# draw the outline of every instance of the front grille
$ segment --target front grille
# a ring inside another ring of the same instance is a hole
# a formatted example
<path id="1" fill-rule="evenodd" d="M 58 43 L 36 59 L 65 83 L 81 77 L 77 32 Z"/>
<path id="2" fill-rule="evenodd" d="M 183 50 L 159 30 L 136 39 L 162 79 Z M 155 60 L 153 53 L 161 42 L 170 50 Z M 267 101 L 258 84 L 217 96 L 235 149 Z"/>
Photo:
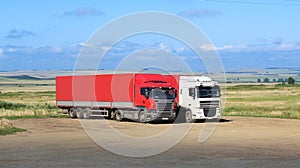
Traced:
<path id="1" fill-rule="evenodd" d="M 173 103 L 157 103 L 156 106 L 158 111 L 171 111 L 172 109 Z"/>
<path id="2" fill-rule="evenodd" d="M 171 116 L 171 112 L 161 112 L 160 114 L 159 112 L 159 117 L 163 118 L 167 118 Z"/>
<path id="3" fill-rule="evenodd" d="M 214 117 L 216 114 L 216 109 L 209 108 L 205 108 L 204 111 L 205 118 L 206 117 Z"/>
<path id="4" fill-rule="evenodd" d="M 200 108 L 219 108 L 219 101 L 200 101 Z"/>

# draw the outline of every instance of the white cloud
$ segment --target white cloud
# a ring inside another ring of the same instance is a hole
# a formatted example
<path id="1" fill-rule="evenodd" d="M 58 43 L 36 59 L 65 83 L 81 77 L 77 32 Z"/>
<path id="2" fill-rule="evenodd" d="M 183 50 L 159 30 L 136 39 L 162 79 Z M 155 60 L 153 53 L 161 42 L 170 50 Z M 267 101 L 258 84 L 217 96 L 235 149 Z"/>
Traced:
<path id="1" fill-rule="evenodd" d="M 1 47 L 0 50 L 0 58 L 1 58 L 5 57 L 4 52 L 4 51 Z"/>
<path id="2" fill-rule="evenodd" d="M 217 47 L 212 44 L 204 44 L 199 47 L 203 50 L 214 51 L 227 51 L 232 50 L 230 51 L 235 51 L 243 49 L 245 49 L 245 46 L 240 45 L 236 46 L 232 45 L 226 45 L 218 47 Z"/>
<path id="3" fill-rule="evenodd" d="M 185 48 L 183 47 L 179 47 L 181 48 L 175 48 L 176 53 L 180 53 L 185 51 Z"/>
<path id="4" fill-rule="evenodd" d="M 300 45 L 296 43 L 280 43 L 282 44 L 277 43 L 277 44 L 259 45 L 227 45 L 215 48 L 217 51 L 232 52 L 236 53 L 241 52 L 263 52 L 282 51 L 291 51 L 300 50 Z M 203 46 L 200 48 L 208 50 L 212 50 L 213 48 L 209 46 Z"/>
<path id="5" fill-rule="evenodd" d="M 103 46 L 100 48 L 104 51 L 107 51 L 111 49 L 111 48 L 107 46 Z M 120 49 L 119 48 L 119 50 L 120 50 Z"/>
<path id="6" fill-rule="evenodd" d="M 75 43 L 70 45 L 70 47 L 90 47 L 92 46 L 85 43 L 81 42 L 78 43 Z"/>
<path id="7" fill-rule="evenodd" d="M 233 49 L 235 47 L 231 45 L 226 45 L 222 47 L 217 47 L 218 50 L 222 50 Z"/>
<path id="8" fill-rule="evenodd" d="M 7 51 L 10 52 L 14 52 L 18 50 L 15 48 L 8 48 Z"/>
<path id="9" fill-rule="evenodd" d="M 200 46 L 200 49 L 205 50 L 211 51 L 212 50 L 217 50 L 217 49 L 214 45 L 210 44 L 204 44 Z"/>
<path id="10" fill-rule="evenodd" d="M 162 48 L 163 50 L 167 49 L 167 46 L 165 44 L 161 43 L 159 45 L 161 50 Z"/>
<path id="11" fill-rule="evenodd" d="M 104 45 L 97 45 L 99 46 L 92 44 L 84 43 L 82 42 L 78 42 L 80 43 L 75 43 L 70 45 L 70 47 L 75 48 L 79 48 L 83 47 L 96 49 L 99 48 L 97 49 L 102 49 L 104 51 L 109 51 L 107 50 L 111 49 L 111 47 Z M 120 50 L 120 48 L 115 48 L 114 46 L 114 49 L 116 49 Z"/>

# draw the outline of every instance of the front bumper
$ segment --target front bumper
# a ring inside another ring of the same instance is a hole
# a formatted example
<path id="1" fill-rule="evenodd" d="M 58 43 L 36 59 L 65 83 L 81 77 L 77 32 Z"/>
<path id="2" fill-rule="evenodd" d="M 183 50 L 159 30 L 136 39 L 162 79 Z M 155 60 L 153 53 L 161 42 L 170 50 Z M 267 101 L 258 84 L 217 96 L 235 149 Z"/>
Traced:
<path id="1" fill-rule="evenodd" d="M 163 111 L 151 110 L 147 110 L 147 120 L 150 121 L 154 121 L 158 120 L 156 121 L 163 120 L 171 121 L 175 120 L 176 116 L 176 111 Z"/>
<path id="2" fill-rule="evenodd" d="M 206 109 L 197 109 L 195 114 L 194 112 L 193 114 L 193 119 L 209 119 L 220 118 L 221 116 L 220 108 L 210 108 Z"/>

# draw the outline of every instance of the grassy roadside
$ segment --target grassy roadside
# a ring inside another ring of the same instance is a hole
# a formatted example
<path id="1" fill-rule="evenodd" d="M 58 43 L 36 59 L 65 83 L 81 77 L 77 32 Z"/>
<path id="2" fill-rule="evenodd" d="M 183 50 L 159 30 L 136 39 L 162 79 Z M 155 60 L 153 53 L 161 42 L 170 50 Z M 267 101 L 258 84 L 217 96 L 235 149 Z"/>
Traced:
<path id="1" fill-rule="evenodd" d="M 2 136 L 18 132 L 22 132 L 27 131 L 27 130 L 20 128 L 14 127 L 13 125 L 8 119 L 2 118 L 0 121 L 0 136 Z"/>
<path id="2" fill-rule="evenodd" d="M 60 113 L 59 114 L 60 109 L 57 108 L 55 104 L 55 91 L 22 91 L 18 92 L 8 92 L 0 93 L 0 118 L 16 119 L 21 118 L 44 118 L 55 117 L 55 118 L 59 117 L 60 118 L 65 117 L 67 116 Z"/>
<path id="3" fill-rule="evenodd" d="M 0 131 L 0 136 L 2 136 L 12 134 L 18 132 L 22 132 L 27 131 L 27 130 L 20 128 L 13 127 L 11 128 L 1 128 Z"/>
<path id="4" fill-rule="evenodd" d="M 300 85 L 234 85 L 226 88 L 226 103 L 223 112 L 223 116 L 242 116 L 263 117 L 300 119 Z"/>

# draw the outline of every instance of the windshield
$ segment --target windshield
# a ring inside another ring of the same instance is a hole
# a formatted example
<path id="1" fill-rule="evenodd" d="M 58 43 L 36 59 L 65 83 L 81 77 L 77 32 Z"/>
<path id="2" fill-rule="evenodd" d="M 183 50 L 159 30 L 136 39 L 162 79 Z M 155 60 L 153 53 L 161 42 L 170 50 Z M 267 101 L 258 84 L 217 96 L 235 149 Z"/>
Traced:
<path id="1" fill-rule="evenodd" d="M 197 87 L 197 93 L 198 91 L 197 96 L 199 98 L 207 98 L 216 97 L 220 97 L 220 90 L 219 86 L 209 87 L 205 87 L 199 86 L 201 87 Z"/>
<path id="2" fill-rule="evenodd" d="M 159 99 L 173 99 L 175 98 L 175 94 L 174 89 L 170 88 L 141 88 L 141 94 L 145 96 L 147 98 L 152 97 L 150 98 Z"/>

